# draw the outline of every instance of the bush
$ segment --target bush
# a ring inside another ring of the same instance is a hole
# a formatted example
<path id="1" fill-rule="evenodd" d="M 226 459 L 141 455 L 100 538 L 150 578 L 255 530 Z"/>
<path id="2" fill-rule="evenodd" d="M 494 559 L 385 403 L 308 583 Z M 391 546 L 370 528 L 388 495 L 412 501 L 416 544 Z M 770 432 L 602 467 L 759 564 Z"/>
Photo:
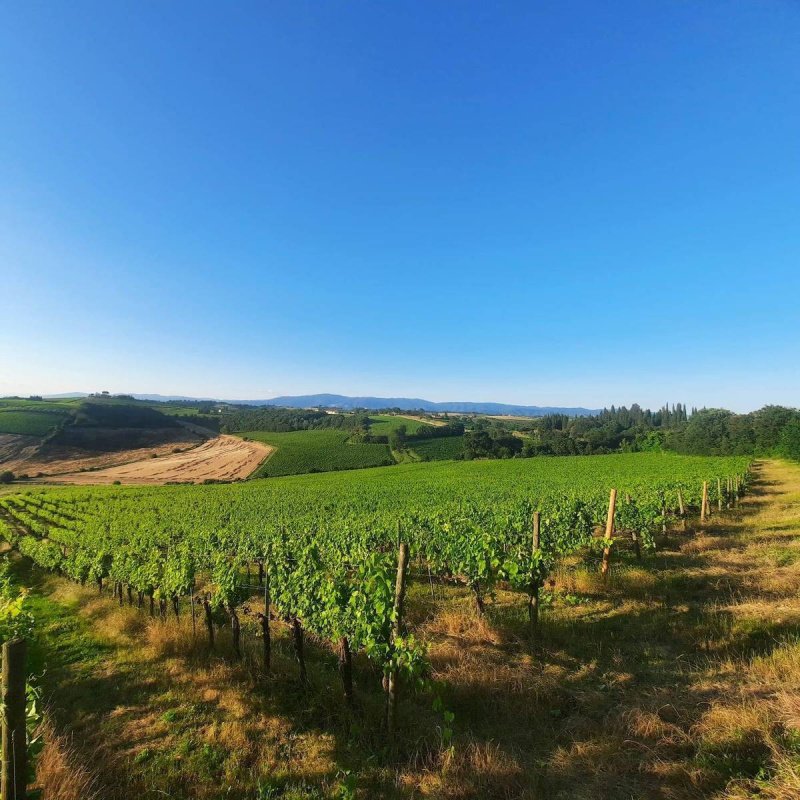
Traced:
<path id="1" fill-rule="evenodd" d="M 14 474 L 11 470 L 7 470 L 0 473 L 0 484 L 9 484 L 13 482 L 15 478 Z"/>

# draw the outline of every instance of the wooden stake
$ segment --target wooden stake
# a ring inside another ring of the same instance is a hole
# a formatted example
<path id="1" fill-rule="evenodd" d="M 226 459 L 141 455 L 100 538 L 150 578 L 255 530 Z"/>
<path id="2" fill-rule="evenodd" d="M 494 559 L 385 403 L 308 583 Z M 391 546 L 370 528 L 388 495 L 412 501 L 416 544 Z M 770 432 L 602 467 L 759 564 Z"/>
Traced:
<path id="1" fill-rule="evenodd" d="M 214 638 L 213 618 L 208 596 L 207 594 L 203 599 L 203 604 L 205 615 L 205 620 L 208 633 L 209 643 L 209 649 L 213 650 L 215 645 Z"/>
<path id="2" fill-rule="evenodd" d="M 539 614 L 539 607 L 540 579 L 538 574 L 531 575 L 531 589 L 529 597 L 529 620 L 531 637 L 535 638 L 538 630 Z M 535 559 L 540 549 L 540 512 L 536 510 L 533 514 L 532 547 L 532 552 Z"/>
<path id="3" fill-rule="evenodd" d="M 4 712 L 2 716 L 2 772 L 0 778 L 0 797 L 4 800 L 25 800 L 27 783 L 26 699 L 26 642 L 22 639 L 14 639 L 4 643 L 2 649 L 2 700 Z"/>
<path id="4" fill-rule="evenodd" d="M 346 704 L 351 709 L 354 704 L 352 674 L 352 658 L 348 640 L 346 636 L 342 636 L 339 641 L 338 664 L 339 671 L 342 681 Z"/>
<path id="5" fill-rule="evenodd" d="M 603 552 L 601 572 L 603 579 L 606 580 L 609 571 L 611 548 L 611 541 L 613 537 L 614 529 L 614 519 L 616 503 L 617 489 L 611 489 L 610 494 L 608 513 L 604 539 L 606 543 Z"/>
<path id="6" fill-rule="evenodd" d="M 298 618 L 294 618 L 292 626 L 293 630 L 293 637 L 296 659 L 297 657 L 300 673 L 300 678 L 301 684 L 306 685 L 308 681 L 304 653 L 304 635 L 302 626 Z"/>
<path id="7" fill-rule="evenodd" d="M 265 672 L 269 672 L 271 667 L 271 642 L 270 619 L 270 605 L 269 578 L 268 574 L 263 573 L 261 577 L 264 583 L 264 612 L 258 615 L 262 626 L 263 648 L 263 660 Z"/>
<path id="8" fill-rule="evenodd" d="M 719 476 L 717 479 L 717 488 L 718 496 L 717 503 L 719 512 L 722 512 L 723 508 L 723 503 L 722 486 L 721 479 Z"/>
<path id="9" fill-rule="evenodd" d="M 703 523 L 706 521 L 709 511 L 708 502 L 708 482 L 704 480 L 702 490 L 701 513 L 700 521 Z"/>
<path id="10" fill-rule="evenodd" d="M 241 647 L 241 627 L 239 618 L 233 603 L 228 606 L 228 611 L 231 622 L 232 638 L 233 647 L 235 655 L 238 660 L 241 660 L 242 656 Z"/>
<path id="11" fill-rule="evenodd" d="M 641 544 L 639 534 L 635 529 L 631 531 L 632 540 L 634 547 L 635 556 L 637 560 L 642 560 L 641 548 Z"/>
<path id="12" fill-rule="evenodd" d="M 391 634 L 392 646 L 396 638 L 400 636 L 406 581 L 406 575 L 408 560 L 408 547 L 406 543 L 400 543 L 399 547 L 396 580 L 393 618 Z M 396 668 L 390 671 L 387 688 L 387 707 L 386 711 L 387 729 L 389 736 L 393 736 L 396 725 L 396 716 L 399 687 L 399 678 Z"/>

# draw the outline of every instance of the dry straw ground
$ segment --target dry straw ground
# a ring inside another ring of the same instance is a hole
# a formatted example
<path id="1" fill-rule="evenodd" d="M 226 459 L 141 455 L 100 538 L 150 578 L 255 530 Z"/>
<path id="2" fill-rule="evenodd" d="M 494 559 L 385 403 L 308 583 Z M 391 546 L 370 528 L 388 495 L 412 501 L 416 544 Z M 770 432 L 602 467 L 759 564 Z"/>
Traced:
<path id="1" fill-rule="evenodd" d="M 526 636 L 524 601 L 500 591 L 482 621 L 475 618 L 471 600 L 459 589 L 420 582 L 410 587 L 410 622 L 429 643 L 435 677 L 442 682 L 444 703 L 455 713 L 453 749 L 443 746 L 429 695 L 405 698 L 400 719 L 401 739 L 393 753 L 381 745 L 379 676 L 361 661 L 357 664 L 358 709 L 350 715 L 341 701 L 333 654 L 320 644 L 309 646 L 310 689 L 299 688 L 287 635 L 278 636 L 273 674 L 266 678 L 260 670 L 254 623 L 249 623 L 245 663 L 234 664 L 224 630 L 216 655 L 207 655 L 202 630 L 194 640 L 188 616 L 164 623 L 62 580 L 26 572 L 35 583 L 39 633 L 36 657 L 50 707 L 50 732 L 40 775 L 47 799 L 99 798 L 452 798 L 574 800 L 649 798 L 667 800 L 764 798 L 788 800 L 800 794 L 800 467 L 776 462 L 759 464 L 754 490 L 740 509 L 715 515 L 704 531 L 673 531 L 659 542 L 659 551 L 639 563 L 621 546 L 608 586 L 599 582 L 595 563 L 575 561 L 559 570 L 543 617 L 541 646 L 533 649 Z"/>

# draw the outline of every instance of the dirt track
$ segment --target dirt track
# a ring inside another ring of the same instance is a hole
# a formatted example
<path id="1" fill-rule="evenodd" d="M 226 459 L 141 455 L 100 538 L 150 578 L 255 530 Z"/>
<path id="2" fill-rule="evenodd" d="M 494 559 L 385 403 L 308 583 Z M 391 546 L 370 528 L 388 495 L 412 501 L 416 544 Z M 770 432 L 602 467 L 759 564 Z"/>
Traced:
<path id="1" fill-rule="evenodd" d="M 228 481 L 248 477 L 274 449 L 260 442 L 248 441 L 232 436 L 222 435 L 211 439 L 199 446 L 181 453 L 172 453 L 155 458 L 148 458 L 94 471 L 69 473 L 47 477 L 48 482 L 54 482 L 87 485 L 94 484 L 107 484 L 119 481 L 123 484 L 162 484 L 168 482 L 185 482 L 200 483 L 207 479 Z"/>

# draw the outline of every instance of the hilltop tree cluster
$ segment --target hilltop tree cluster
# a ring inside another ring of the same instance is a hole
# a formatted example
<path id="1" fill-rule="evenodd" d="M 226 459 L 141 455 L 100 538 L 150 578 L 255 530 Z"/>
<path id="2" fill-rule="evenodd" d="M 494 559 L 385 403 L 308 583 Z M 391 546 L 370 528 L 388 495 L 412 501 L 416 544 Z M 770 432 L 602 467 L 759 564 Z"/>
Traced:
<path id="1" fill-rule="evenodd" d="M 544 455 L 586 455 L 616 452 L 667 451 L 695 455 L 772 455 L 800 459 L 800 411 L 779 406 L 768 406 L 748 414 L 739 414 L 723 409 L 688 409 L 680 403 L 653 411 L 634 406 L 606 409 L 596 415 L 577 417 L 555 414 L 523 422 L 477 418 L 465 436 L 465 458 L 491 458 L 528 457 Z"/>
<path id="2" fill-rule="evenodd" d="M 324 411 L 265 406 L 252 408 L 229 408 L 221 415 L 221 429 L 223 433 L 247 431 L 288 432 L 292 431 L 326 429 L 343 429 L 352 430 L 367 429 L 369 425 L 369 416 L 364 413 L 347 414 L 329 413 Z"/>

